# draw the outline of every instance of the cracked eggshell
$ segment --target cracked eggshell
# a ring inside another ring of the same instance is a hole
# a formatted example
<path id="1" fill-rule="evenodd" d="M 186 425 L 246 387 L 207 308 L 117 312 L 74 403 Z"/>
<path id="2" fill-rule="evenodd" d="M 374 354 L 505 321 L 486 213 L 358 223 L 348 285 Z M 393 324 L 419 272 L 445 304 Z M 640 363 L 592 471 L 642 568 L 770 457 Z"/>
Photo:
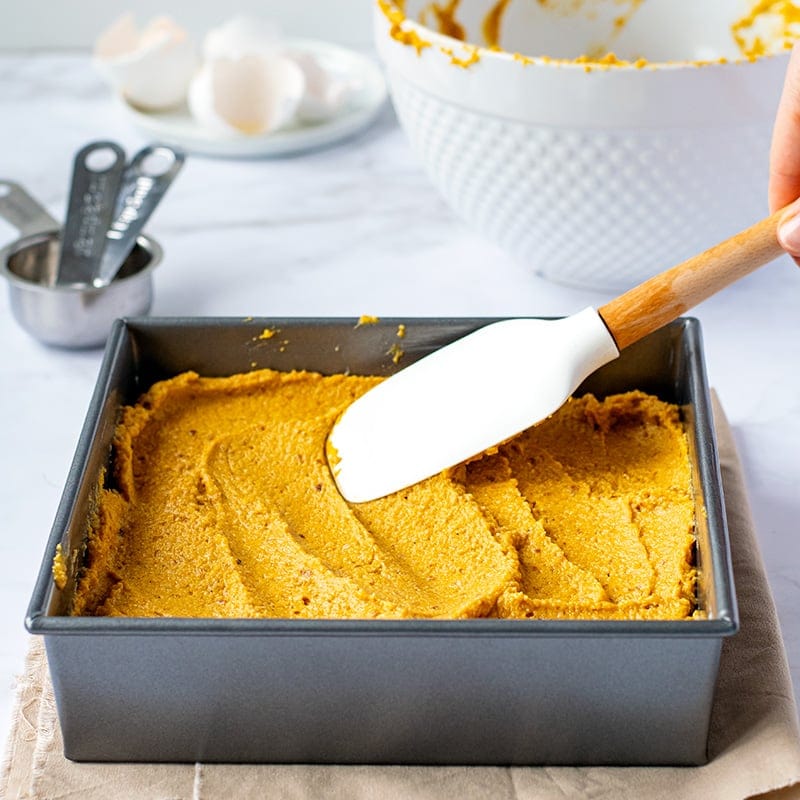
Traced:
<path id="1" fill-rule="evenodd" d="M 126 14 L 98 37 L 94 50 L 94 64 L 104 77 L 130 104 L 147 111 L 161 110 L 177 106 L 185 100 L 189 84 L 199 65 L 199 58 L 195 45 L 186 31 L 167 17 L 154 18 L 140 32 L 131 14 Z"/>
<path id="2" fill-rule="evenodd" d="M 188 98 L 190 112 L 199 123 L 211 131 L 222 134 L 238 134 L 257 135 L 275 131 L 294 120 L 305 90 L 305 80 L 303 72 L 293 60 L 276 55 L 252 53 L 238 58 L 222 57 L 208 60 L 191 82 Z"/>
<path id="3" fill-rule="evenodd" d="M 206 61 L 221 58 L 239 58 L 254 54 L 264 55 L 275 54 L 281 46 L 282 34 L 277 26 L 265 20 L 244 15 L 237 15 L 221 25 L 208 31 L 203 40 L 203 57 Z"/>
<path id="4" fill-rule="evenodd" d="M 328 120 L 339 112 L 350 96 L 354 88 L 351 82 L 338 77 L 325 69 L 316 57 L 310 53 L 290 49 L 285 55 L 297 64 L 303 72 L 305 80 L 305 92 L 298 110 L 298 117 L 305 122 L 314 123 Z"/>

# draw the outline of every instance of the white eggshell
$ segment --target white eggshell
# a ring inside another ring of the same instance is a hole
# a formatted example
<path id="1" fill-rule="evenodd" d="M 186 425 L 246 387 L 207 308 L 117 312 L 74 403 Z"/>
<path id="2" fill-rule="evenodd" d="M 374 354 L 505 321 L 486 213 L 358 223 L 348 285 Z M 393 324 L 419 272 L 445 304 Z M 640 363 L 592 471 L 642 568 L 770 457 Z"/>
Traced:
<path id="1" fill-rule="evenodd" d="M 353 87 L 349 81 L 340 78 L 326 70 L 317 58 L 310 53 L 298 51 L 288 51 L 285 55 L 297 64 L 303 72 L 305 79 L 305 92 L 298 110 L 298 116 L 302 121 L 313 123 L 328 120 L 339 112 L 352 92 Z"/>
<path id="2" fill-rule="evenodd" d="M 94 63 L 102 75 L 129 103 L 145 110 L 159 110 L 177 106 L 185 100 L 189 83 L 199 64 L 196 48 L 187 32 L 166 17 L 154 19 L 143 30 L 139 31 L 132 16 L 128 14 L 122 17 L 98 37 L 94 50 Z"/>
<path id="3" fill-rule="evenodd" d="M 217 133 L 256 135 L 274 131 L 294 120 L 304 93 L 305 79 L 301 68 L 291 60 L 277 55 L 251 54 L 240 58 L 218 58 L 207 60 L 190 85 L 188 98 L 190 111 L 195 119 L 206 128 Z"/>
<path id="4" fill-rule="evenodd" d="M 253 54 L 273 54 L 281 44 L 281 32 L 277 26 L 265 20 L 244 15 L 237 15 L 221 25 L 208 31 L 203 41 L 203 57 L 206 61 L 221 58 L 238 58 Z"/>

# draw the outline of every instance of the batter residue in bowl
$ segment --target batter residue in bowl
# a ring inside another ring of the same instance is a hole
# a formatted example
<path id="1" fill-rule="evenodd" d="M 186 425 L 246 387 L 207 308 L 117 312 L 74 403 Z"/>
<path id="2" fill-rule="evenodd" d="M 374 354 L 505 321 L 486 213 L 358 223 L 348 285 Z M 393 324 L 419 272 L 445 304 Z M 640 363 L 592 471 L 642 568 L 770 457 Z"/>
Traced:
<path id="1" fill-rule="evenodd" d="M 742 58 L 752 60 L 783 49 L 789 49 L 800 34 L 800 8 L 795 0 L 754 0 L 748 13 L 730 23 L 731 35 Z M 619 58 L 610 50 L 613 40 L 626 26 L 646 0 L 535 0 L 545 11 L 563 16 L 582 14 L 591 17 L 600 4 L 612 2 L 620 7 L 605 45 L 597 45 L 591 52 L 580 54 L 573 59 L 555 58 L 546 53 L 514 53 L 515 60 L 525 65 L 541 61 L 545 63 L 580 63 L 588 71 L 597 68 L 629 67 L 642 68 L 651 64 L 646 55 L 630 59 Z M 513 0 L 492 0 L 481 24 L 482 42 L 468 43 L 465 25 L 457 18 L 461 0 L 433 1 L 419 10 L 418 23 L 436 32 L 464 42 L 471 48 L 467 58 L 456 57 L 451 47 L 439 46 L 440 51 L 451 57 L 451 63 L 461 67 L 468 67 L 480 60 L 480 47 L 502 52 L 502 25 Z M 378 0 L 378 4 L 392 24 L 390 35 L 399 42 L 413 46 L 420 54 L 425 47 L 433 47 L 433 43 L 423 38 L 418 31 L 403 25 L 405 19 L 405 0 Z M 699 66 L 715 63 L 725 63 L 729 58 L 709 59 L 667 63 L 689 63 Z"/>
<path id="2" fill-rule="evenodd" d="M 774 49 L 774 41 L 782 42 L 783 49 L 789 49 L 800 33 L 800 9 L 794 0 L 757 0 L 748 14 L 735 22 L 732 26 L 732 34 L 742 54 L 749 58 L 756 58 L 764 55 Z"/>
<path id="3" fill-rule="evenodd" d="M 636 391 L 599 401 L 590 395 L 570 402 L 551 418 L 482 457 L 380 500 L 351 506 L 338 494 L 324 455 L 326 437 L 334 420 L 349 403 L 380 380 L 376 378 L 264 370 L 225 378 L 201 378 L 191 372 L 155 385 L 135 406 L 125 408 L 115 436 L 114 485 L 102 489 L 72 612 L 77 615 L 332 618 L 422 618 L 509 617 L 674 619 L 694 614 L 694 507 L 686 439 L 676 407 Z"/>
<path id="4" fill-rule="evenodd" d="M 431 47 L 431 42 L 422 39 L 416 30 L 408 28 L 403 24 L 406 20 L 402 2 L 394 0 L 377 0 L 378 5 L 390 23 L 389 36 L 396 41 L 402 44 L 414 47 L 418 55 L 426 48 Z"/>

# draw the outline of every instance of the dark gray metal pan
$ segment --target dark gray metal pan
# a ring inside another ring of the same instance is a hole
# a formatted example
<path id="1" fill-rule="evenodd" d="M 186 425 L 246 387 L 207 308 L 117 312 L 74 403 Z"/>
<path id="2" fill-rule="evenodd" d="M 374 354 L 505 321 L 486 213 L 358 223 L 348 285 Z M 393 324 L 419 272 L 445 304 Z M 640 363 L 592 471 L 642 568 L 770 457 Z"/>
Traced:
<path id="1" fill-rule="evenodd" d="M 703 764 L 722 639 L 736 632 L 738 622 L 714 433 L 698 321 L 682 318 L 627 349 L 620 358 L 589 378 L 580 389 L 602 395 L 639 387 L 682 406 L 688 423 L 697 502 L 698 603 L 708 618 L 679 621 L 432 620 L 383 621 L 78 618 L 64 616 L 75 575 L 61 592 L 53 583 L 50 564 L 58 542 L 67 553 L 82 542 L 97 476 L 106 464 L 120 405 L 132 402 L 155 381 L 191 368 L 206 375 L 228 375 L 257 367 L 379 374 L 397 369 L 390 354 L 399 322 L 406 325 L 402 365 L 491 320 L 481 319 L 397 319 L 355 328 L 355 320 L 285 319 L 150 319 L 119 320 L 113 331 L 29 607 L 26 625 L 33 634 L 44 635 L 67 757 L 80 761 L 190 761 L 439 764 Z M 267 341 L 257 338 L 265 326 L 281 332 Z"/>

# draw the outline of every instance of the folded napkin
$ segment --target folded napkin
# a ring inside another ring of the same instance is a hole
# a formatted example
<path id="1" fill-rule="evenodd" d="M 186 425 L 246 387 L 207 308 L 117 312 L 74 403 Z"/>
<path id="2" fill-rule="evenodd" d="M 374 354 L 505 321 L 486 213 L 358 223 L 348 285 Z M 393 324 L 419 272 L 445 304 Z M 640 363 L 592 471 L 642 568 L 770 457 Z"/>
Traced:
<path id="1" fill-rule="evenodd" d="M 714 405 L 741 623 L 740 633 L 724 642 L 710 730 L 710 763 L 701 767 L 666 768 L 556 767 L 446 767 L 172 764 L 115 764 L 73 763 L 64 758 L 45 654 L 40 640 L 31 641 L 24 674 L 18 682 L 14 719 L 0 773 L 0 797 L 99 800 L 109 799 L 210 800 L 214 798 L 366 798 L 400 797 L 412 800 L 490 798 L 497 800 L 552 800 L 576 797 L 605 798 L 612 800 L 702 797 L 706 800 L 737 800 L 759 796 L 783 800 L 800 797 L 800 735 L 790 677 L 775 610 L 755 536 L 732 434 L 718 403 Z"/>

